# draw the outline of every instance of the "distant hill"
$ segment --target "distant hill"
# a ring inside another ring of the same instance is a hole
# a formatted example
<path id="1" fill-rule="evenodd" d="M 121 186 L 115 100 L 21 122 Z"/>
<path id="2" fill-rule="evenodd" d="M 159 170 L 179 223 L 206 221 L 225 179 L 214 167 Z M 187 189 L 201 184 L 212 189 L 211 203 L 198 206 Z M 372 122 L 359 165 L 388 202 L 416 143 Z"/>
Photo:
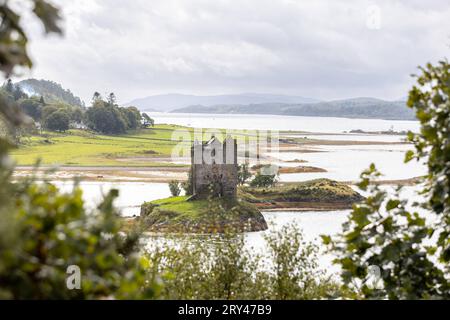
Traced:
<path id="1" fill-rule="evenodd" d="M 47 102 L 63 102 L 71 105 L 84 106 L 83 101 L 78 97 L 73 94 L 69 89 L 65 89 L 59 84 L 55 82 L 47 80 L 27 79 L 16 83 L 24 92 L 30 96 L 36 95 L 39 96 L 43 96 Z"/>
<path id="2" fill-rule="evenodd" d="M 174 110 L 171 112 L 186 113 L 217 113 L 227 114 L 231 113 L 250 114 L 268 114 L 281 115 L 304 116 L 319 116 L 334 117 L 357 118 L 385 119 L 394 120 L 414 120 L 416 119 L 413 111 L 407 107 L 405 101 L 389 101 L 372 98 L 355 98 L 323 102 L 294 104 L 278 103 L 268 103 L 241 105 L 242 104 L 223 104 L 211 106 L 195 105 Z"/>
<path id="3" fill-rule="evenodd" d="M 194 105 L 212 106 L 217 105 L 242 105 L 268 103 L 285 103 L 289 104 L 318 102 L 318 100 L 296 96 L 252 93 L 244 93 L 242 94 L 221 95 L 203 96 L 176 94 L 172 94 L 156 95 L 134 100 L 125 104 L 135 106 L 141 110 L 156 110 L 165 112 Z"/>

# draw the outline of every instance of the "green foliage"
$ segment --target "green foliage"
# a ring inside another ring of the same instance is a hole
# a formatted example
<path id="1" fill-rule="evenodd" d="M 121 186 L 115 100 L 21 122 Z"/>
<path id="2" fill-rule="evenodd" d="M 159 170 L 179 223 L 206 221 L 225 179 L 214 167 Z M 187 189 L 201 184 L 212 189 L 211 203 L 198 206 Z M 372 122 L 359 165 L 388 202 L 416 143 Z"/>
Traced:
<path id="1" fill-rule="evenodd" d="M 420 134 L 409 133 L 408 138 L 414 143 L 415 151 L 406 152 L 405 162 L 414 159 L 426 161 L 428 165 L 428 173 L 423 182 L 424 188 L 421 194 L 424 200 L 417 203 L 401 197 L 398 189 L 395 194 L 389 194 L 383 189 L 371 182 L 380 175 L 373 164 L 361 176 L 360 189 L 368 193 L 366 201 L 354 207 L 347 222 L 343 226 L 344 233 L 335 239 L 325 235 L 324 240 L 338 256 L 335 262 L 342 266 L 342 278 L 346 287 L 356 289 L 361 296 L 367 298 L 414 299 L 450 298 L 450 286 L 448 277 L 450 253 L 450 144 L 449 140 L 450 132 L 450 87 L 449 64 L 441 61 L 438 66 L 426 65 L 418 79 L 418 84 L 410 91 L 408 106 L 414 109 L 421 124 Z M 379 268 L 381 287 L 373 287 L 368 282 L 369 269 L 374 266 Z"/>
<path id="2" fill-rule="evenodd" d="M 19 86 L 15 85 L 14 87 L 13 96 L 15 101 L 17 101 L 24 98 L 28 98 L 28 97 L 22 90 Z"/>
<path id="3" fill-rule="evenodd" d="M 252 175 L 251 174 L 249 170 L 249 166 L 248 163 L 245 163 L 238 166 L 238 184 L 241 185 L 245 184 L 246 183 L 248 179 L 250 179 Z"/>
<path id="4" fill-rule="evenodd" d="M 57 110 L 49 115 L 44 121 L 44 127 L 49 130 L 63 132 L 69 129 L 69 125 L 70 119 L 68 113 L 62 110 Z"/>
<path id="5" fill-rule="evenodd" d="M 138 239 L 137 235 L 123 236 L 119 233 L 121 225 L 119 218 L 112 204 L 118 192 L 113 190 L 94 212 L 86 212 L 79 188 L 75 188 L 71 193 L 63 194 L 52 184 L 23 183 L 14 185 L 15 193 L 15 201 L 11 208 L 14 213 L 8 216 L 11 220 L 7 232 L 0 235 L 0 297 L 18 299 L 60 299 L 75 298 L 79 299 L 106 298 L 129 298 L 152 297 L 153 291 L 143 291 L 145 277 L 144 268 L 144 261 L 133 252 Z M 81 270 L 81 290 L 70 290 L 66 287 L 67 269 L 69 265 L 77 265 Z"/>
<path id="6" fill-rule="evenodd" d="M 337 295 L 338 286 L 325 276 L 318 266 L 318 255 L 319 248 L 315 245 L 309 242 L 305 241 L 301 232 L 294 224 L 284 226 L 278 231 L 272 231 L 264 237 L 269 250 L 269 262 L 271 260 L 268 278 L 271 289 L 270 297 L 273 299 L 308 299 L 329 298 Z M 343 298 L 341 294 L 338 295 Z"/>
<path id="7" fill-rule="evenodd" d="M 0 17 L 1 21 L 0 32 L 0 70 L 8 76 L 12 73 L 15 66 L 20 66 L 28 68 L 33 65 L 27 51 L 27 47 L 28 39 L 22 25 L 22 20 L 19 14 L 9 6 L 10 2 L 3 2 L 0 6 Z M 44 0 L 32 0 L 23 2 L 30 3 L 33 7 L 34 16 L 38 18 L 45 28 L 46 33 L 62 33 L 59 26 L 60 18 L 58 10 L 51 4 Z"/>
<path id="8" fill-rule="evenodd" d="M 20 14 L 14 9 L 9 6 L 10 2 L 2 2 L 0 5 L 0 70 L 7 78 L 12 74 L 16 66 L 30 68 L 32 63 L 27 51 L 28 38 L 22 26 L 22 22 Z M 17 126 L 24 124 L 29 123 L 30 119 L 21 112 L 20 108 L 13 100 L 15 87 L 9 79 L 5 87 L 6 95 L 0 94 L 0 114 L 7 131 L 14 131 Z M 47 33 L 62 33 L 58 25 L 60 18 L 58 11 L 55 7 L 44 0 L 31 0 L 29 1 L 24 1 L 32 4 L 34 16 L 43 24 Z M 0 164 L 3 164 L 4 158 L 8 149 L 8 142 L 3 135 L 0 139 Z"/>
<path id="9" fill-rule="evenodd" d="M 59 84 L 53 81 L 47 80 L 27 79 L 16 83 L 16 86 L 26 89 L 32 92 L 37 96 L 43 99 L 48 103 L 53 104 L 64 104 L 81 107 L 85 107 L 83 101 L 78 97 L 73 94 L 69 89 L 65 89 Z"/>
<path id="10" fill-rule="evenodd" d="M 415 154 L 410 154 L 407 160 L 414 157 L 418 159 L 425 159 L 428 166 L 428 174 L 426 178 L 426 188 L 424 192 L 428 197 L 427 207 L 438 215 L 437 229 L 438 235 L 438 246 L 441 261 L 449 267 L 450 257 L 450 138 L 450 64 L 446 61 L 442 61 L 436 66 L 429 64 L 425 68 L 421 68 L 422 73 L 417 79 L 417 85 L 411 90 L 407 104 L 414 110 L 421 125 L 420 133 L 415 135 L 409 134 L 409 140 L 413 142 L 415 147 Z"/>
<path id="11" fill-rule="evenodd" d="M 174 180 L 173 180 L 169 182 L 169 188 L 172 196 L 176 197 L 180 195 L 181 191 L 180 184 L 178 181 Z"/>
<path id="12" fill-rule="evenodd" d="M 46 105 L 42 107 L 41 112 L 41 120 L 45 122 L 45 118 L 46 120 L 50 115 L 58 110 L 58 107 L 54 105 Z"/>
<path id="13" fill-rule="evenodd" d="M 163 299 L 317 299 L 333 297 L 340 293 L 337 285 L 325 277 L 323 272 L 317 268 L 317 247 L 304 241 L 300 230 L 293 226 L 288 226 L 277 232 L 275 231 L 265 237 L 266 245 L 271 249 L 267 255 L 260 254 L 254 248 L 246 246 L 244 234 L 235 234 L 232 229 L 222 235 L 209 235 L 208 239 L 188 237 L 176 235 L 159 244 L 155 244 L 148 253 L 149 259 L 152 263 L 153 271 L 148 275 L 162 275 L 164 286 L 160 292 Z"/>
<path id="14" fill-rule="evenodd" d="M 154 119 L 150 118 L 147 113 L 142 113 L 143 122 L 143 126 L 144 128 L 149 127 L 153 127 L 154 125 Z"/>
<path id="15" fill-rule="evenodd" d="M 254 178 L 250 181 L 250 185 L 251 187 L 264 188 L 269 188 L 275 186 L 277 182 L 277 175 L 273 174 L 274 175 L 268 174 L 262 174 L 261 172 L 257 172 L 257 173 Z"/>
<path id="16" fill-rule="evenodd" d="M 10 94 L 13 94 L 14 90 L 14 84 L 13 84 L 11 79 L 8 79 L 4 86 L 5 90 Z"/>
<path id="17" fill-rule="evenodd" d="M 32 120 L 38 121 L 41 119 L 41 115 L 43 104 L 38 100 L 33 98 L 30 98 L 19 101 L 19 103 L 20 107 L 24 113 L 34 119 Z"/>
<path id="18" fill-rule="evenodd" d="M 108 106 L 100 105 L 96 105 L 89 108 L 86 113 L 87 123 L 88 127 L 98 132 L 106 134 L 118 134 L 126 132 L 126 125 L 125 121 L 120 112 L 117 108 Z"/>
<path id="19" fill-rule="evenodd" d="M 185 192 L 185 196 L 186 194 L 188 196 L 193 195 L 193 185 L 192 178 L 193 180 L 192 174 L 193 176 L 192 169 L 191 167 L 188 174 L 188 178 L 187 181 L 182 182 L 181 186 Z"/>
<path id="20" fill-rule="evenodd" d="M 433 263 L 432 252 L 425 244 L 430 235 L 430 230 L 423 215 L 407 209 L 408 200 L 402 200 L 398 194 L 393 194 L 381 189 L 377 184 L 373 184 L 372 180 L 380 175 L 373 164 L 370 169 L 364 172 L 359 187 L 370 194 L 363 203 L 355 205 L 347 221 L 343 226 L 343 234 L 335 239 L 324 237 L 325 242 L 336 252 L 338 257 L 334 262 L 341 265 L 342 271 L 342 276 L 345 286 L 359 293 L 362 297 L 384 299 L 427 299 L 448 297 L 448 286 L 443 271 Z M 371 275 L 370 271 L 373 266 L 381 269 L 380 280 L 382 285 L 380 288 L 372 286 L 368 281 Z"/>
<path id="21" fill-rule="evenodd" d="M 140 128 L 142 117 L 138 109 L 134 107 L 122 108 L 115 103 L 116 99 L 114 93 L 111 93 L 108 97 L 107 101 L 102 100 L 101 96 L 97 91 L 93 98 L 93 105 L 86 110 L 86 119 L 88 127 L 95 131 L 106 134 L 119 134 L 124 133 L 128 130 L 134 130 Z"/>
<path id="22" fill-rule="evenodd" d="M 0 299 L 17 299 L 118 298 L 145 298 L 154 296 L 157 286 L 147 281 L 143 270 L 148 266 L 148 261 L 136 255 L 135 251 L 139 233 L 134 233 L 129 236 L 119 232 L 122 224 L 112 204 L 118 192 L 112 191 L 93 213 L 85 210 L 80 191 L 77 187 L 70 193 L 61 193 L 55 186 L 45 183 L 35 183 L 34 178 L 12 183 L 12 169 L 7 153 L 11 145 L 2 135 L 0 141 L 0 254 Z M 7 6 L 8 1 L 0 5 L 0 14 L 2 21 L 0 28 L 1 39 L 0 64 L 1 70 L 9 75 L 15 65 L 32 66 L 26 52 L 26 37 L 19 23 L 21 18 Z M 21 111 L 19 106 L 6 97 L 0 94 L 0 115 L 3 123 L 14 131 L 29 120 Z M 42 20 L 47 32 L 59 32 L 56 22 L 59 15 L 55 8 L 43 0 L 35 0 L 33 12 Z M 68 276 L 66 272 L 69 265 L 77 265 L 81 270 L 81 290 L 69 290 L 65 284 Z"/>
<path id="23" fill-rule="evenodd" d="M 280 184 L 270 188 L 264 187 L 258 188 L 250 186 L 243 186 L 239 188 L 238 193 L 240 197 L 254 203 L 285 202 L 304 202 L 312 205 L 315 203 L 331 203 L 335 208 L 338 204 L 351 205 L 364 199 L 360 194 L 354 191 L 349 185 L 328 179 L 316 179 L 307 181 L 294 183 Z"/>
<path id="24" fill-rule="evenodd" d="M 193 199 L 188 196 L 178 196 L 153 201 L 145 203 L 141 206 L 141 212 L 140 219 L 136 221 L 147 231 L 166 232 L 212 233 L 223 232 L 227 229 L 232 228 L 235 232 L 263 230 L 267 229 L 267 225 L 261 212 L 253 205 L 244 201 L 212 197 L 208 199 Z"/>
<path id="25" fill-rule="evenodd" d="M 125 108 L 120 108 L 120 110 L 126 122 L 127 126 L 127 130 L 135 130 L 141 127 L 141 121 L 142 117 L 139 110 L 135 107 L 129 107 Z"/>
<path id="26" fill-rule="evenodd" d="M 80 124 L 82 123 L 84 118 L 84 114 L 81 108 L 77 107 L 71 107 L 69 111 L 70 120 L 76 123 Z"/>

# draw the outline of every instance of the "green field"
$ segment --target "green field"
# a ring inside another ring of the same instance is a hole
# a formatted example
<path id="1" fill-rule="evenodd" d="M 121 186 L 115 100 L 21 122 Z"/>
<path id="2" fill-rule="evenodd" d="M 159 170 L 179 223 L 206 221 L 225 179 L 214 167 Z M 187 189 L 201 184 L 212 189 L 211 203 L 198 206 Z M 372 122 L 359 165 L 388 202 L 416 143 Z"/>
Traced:
<path id="1" fill-rule="evenodd" d="M 33 166 L 39 159 L 42 165 L 77 166 L 124 166 L 128 167 L 151 166 L 181 166 L 167 161 L 176 146 L 183 146 L 190 149 L 193 129 L 180 126 L 160 124 L 148 129 L 143 129 L 136 132 L 122 135 L 103 135 L 84 130 L 70 130 L 64 133 L 48 132 L 22 138 L 20 146 L 11 152 L 13 158 L 19 166 Z M 172 139 L 173 132 L 179 128 L 187 133 L 188 140 L 177 135 Z M 232 136 L 241 139 L 256 139 L 252 136 L 237 133 Z"/>
<path id="2" fill-rule="evenodd" d="M 169 165 L 156 160 L 161 157 L 170 157 L 173 148 L 178 142 L 171 139 L 174 130 L 182 127 L 167 125 L 158 125 L 153 128 L 140 130 L 139 132 L 114 136 L 95 134 L 91 132 L 82 130 L 72 130 L 62 133 L 46 132 L 40 135 L 23 138 L 20 146 L 11 153 L 18 165 L 26 166 L 35 164 L 39 158 L 42 165 L 89 166 L 151 166 Z M 151 158 L 155 158 L 154 162 Z M 192 130 L 187 128 L 183 129 Z"/>

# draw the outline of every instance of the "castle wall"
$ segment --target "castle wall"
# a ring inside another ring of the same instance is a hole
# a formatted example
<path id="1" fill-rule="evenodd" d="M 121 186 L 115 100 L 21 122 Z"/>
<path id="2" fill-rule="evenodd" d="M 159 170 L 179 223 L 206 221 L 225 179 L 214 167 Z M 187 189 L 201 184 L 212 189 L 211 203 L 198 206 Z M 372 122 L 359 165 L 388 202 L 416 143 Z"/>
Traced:
<path id="1" fill-rule="evenodd" d="M 221 144 L 214 140 L 209 144 L 194 144 L 191 151 L 192 167 L 192 179 L 194 195 L 197 197 L 208 197 L 211 193 L 211 185 L 213 184 L 220 195 L 227 197 L 235 197 L 237 186 L 237 149 L 236 140 L 232 139 L 227 139 L 228 143 Z"/>
<path id="2" fill-rule="evenodd" d="M 194 194 L 199 195 L 210 195 L 210 187 L 212 183 L 219 183 L 221 186 L 221 192 L 223 196 L 233 197 L 236 195 L 237 175 L 237 166 L 233 164 L 204 164 L 198 165 L 198 164 L 193 166 L 193 172 Z"/>

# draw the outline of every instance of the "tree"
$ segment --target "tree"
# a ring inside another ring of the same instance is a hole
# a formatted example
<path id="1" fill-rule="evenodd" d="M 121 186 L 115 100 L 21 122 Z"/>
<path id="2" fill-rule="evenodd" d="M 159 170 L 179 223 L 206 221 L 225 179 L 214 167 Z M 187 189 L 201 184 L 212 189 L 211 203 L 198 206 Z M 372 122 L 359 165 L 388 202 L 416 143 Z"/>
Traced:
<path id="1" fill-rule="evenodd" d="M 152 284 L 146 285 L 145 271 L 143 267 L 144 258 L 133 255 L 138 238 L 134 235 L 120 236 L 121 223 L 112 204 L 113 199 L 117 196 L 117 190 L 109 193 L 96 211 L 88 212 L 84 209 L 81 190 L 76 188 L 71 193 L 62 193 L 53 185 L 47 184 L 24 183 L 15 186 L 21 190 L 15 200 L 13 215 L 14 223 L 0 233 L 0 299 L 80 299 L 119 298 L 152 298 L 153 290 L 146 291 L 145 287 L 152 288 Z M 80 290 L 68 290 L 67 286 L 68 276 L 67 271 L 69 266 L 77 266 L 81 272 Z"/>
<path id="2" fill-rule="evenodd" d="M 58 110 L 58 108 L 56 106 L 52 105 L 45 105 L 41 110 L 41 119 L 43 120 L 49 117 L 50 114 Z"/>
<path id="3" fill-rule="evenodd" d="M 92 105 L 95 105 L 97 101 L 98 102 L 103 101 L 102 98 L 101 94 L 100 93 L 96 91 L 97 92 L 94 92 L 92 99 Z"/>
<path id="4" fill-rule="evenodd" d="M 13 96 L 15 101 L 17 101 L 24 98 L 28 98 L 28 97 L 22 90 L 20 86 L 16 85 L 14 87 Z"/>
<path id="5" fill-rule="evenodd" d="M 13 94 L 14 90 L 14 84 L 13 84 L 11 79 L 8 79 L 6 83 L 5 88 L 8 93 Z"/>
<path id="6" fill-rule="evenodd" d="M 70 110 L 70 121 L 72 121 L 79 124 L 82 123 L 83 119 L 83 112 L 81 108 L 79 107 L 71 107 Z"/>
<path id="7" fill-rule="evenodd" d="M 169 188 L 172 196 L 179 196 L 181 192 L 180 183 L 178 181 L 174 180 L 173 180 L 169 182 Z"/>
<path id="8" fill-rule="evenodd" d="M 249 166 L 248 163 L 245 163 L 238 166 L 238 184 L 241 185 L 245 184 L 248 179 L 251 178 L 252 175 L 249 170 Z"/>
<path id="9" fill-rule="evenodd" d="M 133 107 L 122 108 L 116 105 L 116 98 L 113 92 L 108 97 L 108 101 L 103 101 L 100 95 L 97 91 L 94 95 L 92 107 L 87 109 L 86 118 L 88 127 L 95 131 L 107 134 L 119 134 L 124 133 L 128 130 L 134 130 L 139 128 L 142 120 L 141 114 L 137 108 Z"/>
<path id="10" fill-rule="evenodd" d="M 32 98 L 30 99 L 25 99 L 20 101 L 19 104 L 23 112 L 24 112 L 36 121 L 39 121 L 41 118 L 41 114 L 43 105 L 37 100 Z"/>
<path id="11" fill-rule="evenodd" d="M 250 182 L 250 186 L 255 187 L 259 187 L 264 188 L 273 187 L 278 181 L 279 172 L 278 171 L 278 167 L 274 165 L 263 165 L 259 170 L 255 176 Z"/>
<path id="12" fill-rule="evenodd" d="M 44 127 L 50 130 L 63 132 L 69 129 L 70 118 L 67 112 L 63 110 L 57 110 L 49 115 L 48 117 L 43 119 L 44 121 Z"/>
<path id="13" fill-rule="evenodd" d="M 116 97 L 114 93 L 112 92 L 108 95 L 107 99 L 107 103 L 111 106 L 115 106 L 116 104 Z"/>
<path id="14" fill-rule="evenodd" d="M 417 78 L 417 84 L 409 93 L 408 106 L 415 110 L 417 119 L 421 122 L 421 130 L 419 134 L 409 134 L 409 140 L 414 143 L 415 152 L 409 152 L 406 157 L 406 161 L 425 159 L 428 166 L 428 174 L 426 178 L 426 187 L 424 194 L 428 196 L 429 201 L 424 205 L 437 214 L 439 220 L 438 225 L 440 226 L 437 245 L 440 261 L 449 268 L 450 256 L 450 142 L 448 138 L 450 134 L 450 127 L 449 123 L 450 115 L 450 64 L 446 61 L 442 61 L 436 66 L 429 64 L 425 68 L 421 68 L 422 75 Z"/>
<path id="15" fill-rule="evenodd" d="M 364 202 L 354 207 L 343 227 L 343 234 L 336 237 L 323 236 L 323 240 L 337 256 L 335 262 L 343 268 L 341 274 L 345 287 L 357 291 L 361 298 L 417 299 L 450 298 L 449 269 L 450 247 L 450 190 L 450 127 L 448 121 L 450 117 L 450 65 L 444 61 L 435 66 L 429 65 L 421 69 L 422 73 L 417 79 L 417 83 L 410 92 L 407 105 L 414 110 L 422 128 L 418 134 L 409 133 L 409 140 L 414 143 L 415 151 L 407 151 L 405 158 L 406 162 L 414 159 L 427 162 L 428 173 L 423 182 L 424 186 L 422 193 L 424 201 L 418 202 L 403 198 L 398 192 L 391 194 L 372 182 L 381 175 L 373 165 L 361 175 L 362 179 L 358 186 L 369 195 Z M 368 276 L 374 267 L 378 272 L 380 287 L 368 284 Z M 422 213 L 425 208 L 426 214 Z"/>
<path id="16" fill-rule="evenodd" d="M 22 26 L 21 16 L 10 7 L 8 2 L 3 2 L 0 6 L 0 12 L 2 23 L 2 35 L 0 38 L 0 46 L 2 50 L 0 62 L 0 70 L 8 76 L 12 73 L 15 66 L 19 66 L 27 68 L 32 68 L 32 63 L 27 51 L 28 38 Z M 44 0 L 29 0 L 33 7 L 33 13 L 43 25 L 46 33 L 53 33 L 60 34 L 62 30 L 59 25 L 61 19 L 58 9 L 48 2 Z"/>
<path id="17" fill-rule="evenodd" d="M 305 241 L 298 226 L 288 225 L 283 227 L 278 231 L 272 231 L 263 236 L 264 246 L 269 248 L 266 254 L 261 254 L 246 245 L 246 237 L 244 233 L 236 234 L 231 225 L 226 233 L 221 234 L 218 241 L 204 241 L 204 237 L 196 237 L 180 234 L 168 239 L 163 239 L 155 244 L 155 249 L 148 253 L 152 270 L 149 274 L 162 274 L 164 285 L 161 289 L 161 298 L 166 299 L 223 299 L 234 300 L 238 299 L 247 300 L 257 299 L 261 300 L 272 299 L 324 299 L 337 296 L 345 298 L 341 293 L 338 286 L 326 278 L 325 274 L 318 268 L 317 248 L 315 244 Z M 218 206 L 211 205 L 211 212 L 205 219 L 227 214 Z M 173 246 L 174 241 L 177 245 Z"/>
<path id="18" fill-rule="evenodd" d="M 144 121 L 143 123 L 143 127 L 145 128 L 150 126 L 154 126 L 154 121 L 153 119 L 149 117 L 147 113 L 142 113 L 142 117 Z"/>
<path id="19" fill-rule="evenodd" d="M 121 222 L 112 202 L 117 195 L 117 191 L 111 192 L 94 212 L 86 212 L 79 187 L 75 187 L 72 192 L 62 193 L 55 186 L 48 183 L 37 183 L 31 178 L 12 182 L 12 169 L 7 152 L 11 144 L 4 137 L 0 136 L 0 247 L 0 299 L 48 299 L 149 298 L 157 294 L 158 286 L 146 278 L 145 269 L 149 262 L 137 254 L 136 245 L 139 233 L 123 234 L 121 230 Z M 9 2 L 1 2 L 0 7 L 1 24 L 0 51 L 0 70 L 8 76 L 16 65 L 31 67 L 31 62 L 26 52 L 27 38 L 20 24 L 20 15 L 7 6 Z M 35 0 L 33 13 L 41 20 L 47 32 L 60 32 L 58 26 L 59 14 L 56 8 L 43 0 Z M 9 127 L 17 128 L 28 121 L 17 105 L 0 96 L 0 114 Z M 68 290 L 67 284 L 68 278 L 67 270 L 69 266 L 78 266 L 82 273 L 80 290 Z"/>
<path id="20" fill-rule="evenodd" d="M 87 123 L 88 127 L 95 131 L 107 134 L 116 134 L 125 133 L 127 129 L 127 125 L 125 120 L 121 112 L 118 107 L 98 103 L 87 109 L 86 114 Z"/>
<path id="21" fill-rule="evenodd" d="M 142 116 L 137 108 L 132 106 L 130 107 L 124 108 L 120 108 L 120 109 L 127 124 L 127 129 L 130 130 L 134 130 L 138 129 L 141 125 Z"/>
<path id="22" fill-rule="evenodd" d="M 185 192 L 185 196 L 186 194 L 188 196 L 193 195 L 193 178 L 192 167 L 191 167 L 188 173 L 188 177 L 187 181 L 182 182 L 181 185 L 181 186 Z"/>
<path id="23" fill-rule="evenodd" d="M 258 172 L 252 180 L 251 179 L 250 186 L 252 187 L 267 188 L 272 187 L 276 184 L 277 180 L 276 175 L 265 175 Z"/>

